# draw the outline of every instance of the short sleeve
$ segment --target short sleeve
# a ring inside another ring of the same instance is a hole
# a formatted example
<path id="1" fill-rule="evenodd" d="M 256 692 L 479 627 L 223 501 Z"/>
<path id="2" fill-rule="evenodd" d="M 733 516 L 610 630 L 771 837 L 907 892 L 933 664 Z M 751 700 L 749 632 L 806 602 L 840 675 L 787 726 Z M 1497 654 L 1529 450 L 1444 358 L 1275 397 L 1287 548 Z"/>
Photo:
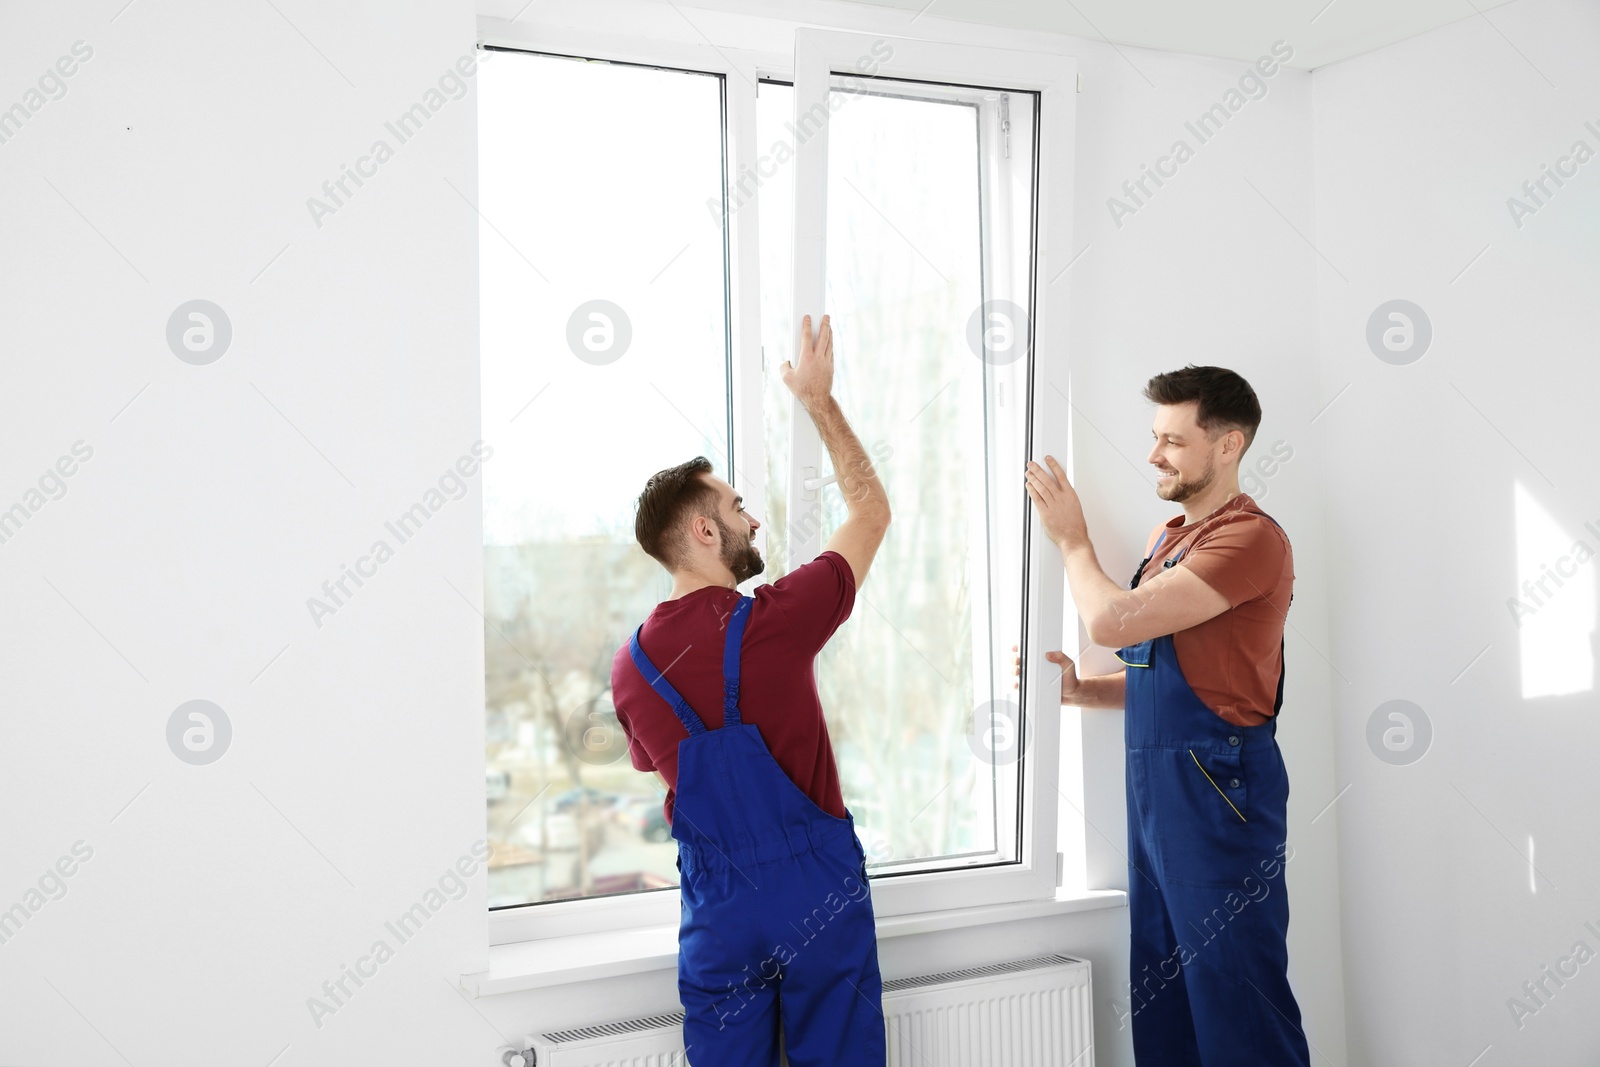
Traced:
<path id="1" fill-rule="evenodd" d="M 1184 554 L 1178 565 L 1186 567 L 1225 597 L 1231 609 L 1251 600 L 1270 596 L 1278 585 L 1283 572 L 1288 548 L 1282 535 L 1269 519 L 1250 518 L 1221 524 L 1201 537 Z"/>
<path id="2" fill-rule="evenodd" d="M 656 769 L 650 757 L 635 736 L 624 712 L 621 707 L 616 707 L 616 713 L 619 724 L 628 740 L 630 757 L 632 765 L 636 770 L 648 772 Z"/>
<path id="3" fill-rule="evenodd" d="M 802 652 L 813 655 L 821 649 L 837 629 L 851 614 L 856 593 L 853 575 L 847 561 L 836 552 L 826 551 L 767 587 L 766 594 L 780 610 Z"/>
<path id="4" fill-rule="evenodd" d="M 1158 543 L 1163 539 L 1163 532 L 1165 528 L 1165 523 L 1153 530 L 1147 538 L 1147 544 L 1141 558 L 1148 558 L 1152 556 Z"/>
<path id="5" fill-rule="evenodd" d="M 651 758 L 637 738 L 627 715 L 621 703 L 623 687 L 618 683 L 622 681 L 618 673 L 624 670 L 635 670 L 629 657 L 625 667 L 622 662 L 623 655 L 613 662 L 612 691 L 614 711 L 620 727 L 628 741 L 629 752 L 632 765 L 636 770 L 647 772 L 657 770 Z"/>

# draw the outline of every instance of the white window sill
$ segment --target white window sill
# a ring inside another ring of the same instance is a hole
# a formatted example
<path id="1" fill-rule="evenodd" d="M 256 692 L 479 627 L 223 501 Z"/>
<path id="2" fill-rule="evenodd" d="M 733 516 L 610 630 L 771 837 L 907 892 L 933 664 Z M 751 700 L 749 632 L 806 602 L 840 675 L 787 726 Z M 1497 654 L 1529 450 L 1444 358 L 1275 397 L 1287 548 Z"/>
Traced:
<path id="1" fill-rule="evenodd" d="M 544 939 L 490 947 L 489 970 L 460 977 L 461 989 L 479 998 L 658 970 L 676 970 L 678 926 L 666 925 Z M 1121 890 L 1061 890 L 1051 899 L 928 912 L 879 918 L 876 924 L 878 939 L 1127 906 L 1127 895 Z"/>

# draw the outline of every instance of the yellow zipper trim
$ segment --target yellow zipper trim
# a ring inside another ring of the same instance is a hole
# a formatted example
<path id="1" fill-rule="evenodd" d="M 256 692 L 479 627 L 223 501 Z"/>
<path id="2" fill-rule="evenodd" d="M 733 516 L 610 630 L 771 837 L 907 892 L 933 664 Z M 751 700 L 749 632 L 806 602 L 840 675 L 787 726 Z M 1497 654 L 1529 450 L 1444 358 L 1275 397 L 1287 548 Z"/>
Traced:
<path id="1" fill-rule="evenodd" d="M 1115 657 L 1126 666 L 1133 667 L 1150 667 L 1149 663 L 1139 664 L 1130 663 L 1122 658 L 1119 653 L 1113 652 Z"/>
<path id="2" fill-rule="evenodd" d="M 1205 769 L 1199 762 L 1192 749 L 1188 749 L 1189 753 L 1197 766 L 1207 778 L 1218 792 L 1241 819 L 1241 821 L 1247 821 L 1237 808 L 1227 796 L 1225 792 L 1220 788 Z"/>

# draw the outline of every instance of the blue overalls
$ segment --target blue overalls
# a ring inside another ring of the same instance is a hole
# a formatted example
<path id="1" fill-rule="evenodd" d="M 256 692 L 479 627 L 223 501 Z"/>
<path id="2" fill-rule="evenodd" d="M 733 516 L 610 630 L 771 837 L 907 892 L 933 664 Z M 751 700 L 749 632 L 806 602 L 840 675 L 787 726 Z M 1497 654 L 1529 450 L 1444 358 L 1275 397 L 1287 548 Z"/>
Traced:
<path id="1" fill-rule="evenodd" d="M 1130 1008 L 1135 1059 L 1142 1067 L 1309 1067 L 1309 1053 L 1298 1006 L 1288 984 L 1286 937 L 1289 914 L 1285 881 L 1287 776 L 1275 738 L 1276 714 L 1282 705 L 1283 679 L 1281 672 L 1273 718 L 1257 726 L 1239 726 L 1222 719 L 1197 697 L 1180 670 L 1171 634 L 1118 649 L 1125 670 L 1130 938 Z M 1130 588 L 1137 587 L 1154 549 L 1135 574 Z M 1177 563 L 1182 548 L 1165 566 Z"/>
<path id="2" fill-rule="evenodd" d="M 712 732 L 645 656 L 636 630 L 629 645 L 632 661 L 690 734 L 680 743 L 672 835 L 678 842 L 681 901 L 679 984 L 687 1058 L 694 1067 L 777 1067 L 781 1021 L 785 1052 L 792 1067 L 884 1067 L 886 1039 L 873 912 L 862 849 L 849 811 L 843 820 L 820 809 L 778 766 L 754 725 L 741 724 L 738 703 L 742 638 L 753 600 L 743 596 L 729 617 L 724 648 L 724 726 Z"/>

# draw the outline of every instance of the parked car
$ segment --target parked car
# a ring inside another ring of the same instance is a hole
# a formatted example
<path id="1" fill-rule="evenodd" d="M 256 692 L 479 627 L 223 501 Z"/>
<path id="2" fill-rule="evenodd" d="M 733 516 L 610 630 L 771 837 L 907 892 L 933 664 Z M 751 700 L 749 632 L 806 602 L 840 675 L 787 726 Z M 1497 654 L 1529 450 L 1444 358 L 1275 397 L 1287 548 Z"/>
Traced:
<path id="1" fill-rule="evenodd" d="M 639 796 L 629 797 L 619 802 L 616 809 L 616 821 L 625 828 L 648 842 L 656 843 L 665 842 L 671 838 L 671 830 L 663 812 L 664 794 L 659 794 L 652 796 Z"/>
<path id="2" fill-rule="evenodd" d="M 576 814 L 569 812 L 552 812 L 544 815 L 542 819 L 530 813 L 525 824 L 516 832 L 516 839 L 526 846 L 544 852 L 578 851 L 580 845 L 579 820 Z M 588 824 L 589 839 L 588 846 L 590 854 L 598 852 L 604 841 L 605 832 L 603 824 L 599 820 L 591 819 Z"/>
<path id="3" fill-rule="evenodd" d="M 620 798 L 616 793 L 597 789 L 592 787 L 575 787 L 558 794 L 550 799 L 550 810 L 554 812 L 567 812 L 575 810 L 579 805 L 581 799 L 587 794 L 590 809 L 603 811 L 612 807 Z"/>

